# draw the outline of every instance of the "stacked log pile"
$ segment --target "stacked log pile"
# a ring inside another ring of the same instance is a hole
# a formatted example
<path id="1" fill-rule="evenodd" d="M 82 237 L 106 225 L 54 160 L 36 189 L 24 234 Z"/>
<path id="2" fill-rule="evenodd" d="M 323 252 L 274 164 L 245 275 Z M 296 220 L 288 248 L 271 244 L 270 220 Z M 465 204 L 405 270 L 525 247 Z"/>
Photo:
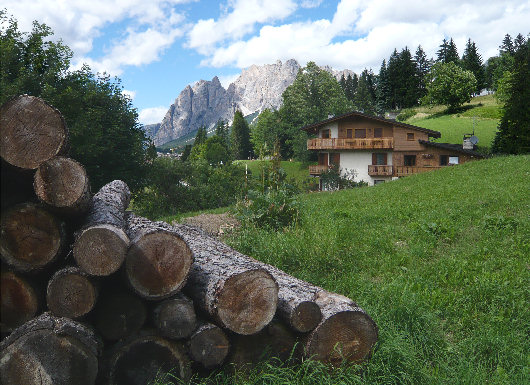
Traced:
<path id="1" fill-rule="evenodd" d="M 11 99 L 0 108 L 2 175 L 2 201 L 0 249 L 2 263 L 1 284 L 1 327 L 0 384 L 146 384 L 160 372 L 169 371 L 186 382 L 194 372 L 205 373 L 225 365 L 235 368 L 251 366 L 263 358 L 276 357 L 287 363 L 311 357 L 335 365 L 345 360 L 357 363 L 368 358 L 377 340 L 377 327 L 370 317 L 351 300 L 295 278 L 276 268 L 239 253 L 197 228 L 151 221 L 126 211 L 130 201 L 130 191 L 123 181 L 111 181 L 92 196 L 84 166 L 68 157 L 68 131 L 61 113 L 38 98 L 25 95 Z"/>

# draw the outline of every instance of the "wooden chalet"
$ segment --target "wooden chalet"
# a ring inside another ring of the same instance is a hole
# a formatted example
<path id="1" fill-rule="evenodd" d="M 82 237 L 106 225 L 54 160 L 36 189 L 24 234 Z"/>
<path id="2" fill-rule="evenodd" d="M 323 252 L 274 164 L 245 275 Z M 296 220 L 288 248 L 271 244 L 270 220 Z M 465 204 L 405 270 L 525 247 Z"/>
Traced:
<path id="1" fill-rule="evenodd" d="M 362 180 L 372 185 L 412 174 L 430 171 L 484 157 L 474 150 L 474 146 L 466 136 L 462 145 L 443 143 L 431 142 L 429 138 L 441 138 L 440 132 L 392 120 L 356 112 L 352 112 L 331 118 L 301 128 L 316 137 L 308 140 L 307 145 L 308 150 L 318 151 L 318 165 L 311 165 L 308 172 L 314 176 L 319 176 L 331 167 L 336 166 L 344 173 L 348 170 L 354 170 L 358 181 Z"/>

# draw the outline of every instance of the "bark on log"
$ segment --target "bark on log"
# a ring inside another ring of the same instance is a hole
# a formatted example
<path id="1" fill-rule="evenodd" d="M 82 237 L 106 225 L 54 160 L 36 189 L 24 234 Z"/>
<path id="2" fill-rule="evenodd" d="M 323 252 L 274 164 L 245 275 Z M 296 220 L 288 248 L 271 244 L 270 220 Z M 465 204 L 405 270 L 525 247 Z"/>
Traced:
<path id="1" fill-rule="evenodd" d="M 154 323 L 162 336 L 173 339 L 181 339 L 188 338 L 194 331 L 197 327 L 197 321 L 193 303 L 189 298 L 180 293 L 179 293 L 174 297 L 163 301 L 156 306 L 153 311 Z"/>
<path id="2" fill-rule="evenodd" d="M 323 317 L 319 325 L 306 337 L 305 348 L 306 357 L 310 357 L 323 362 L 338 365 L 344 360 L 351 362 L 361 362 L 369 357 L 378 337 L 378 329 L 375 323 L 367 313 L 347 297 L 321 290 L 317 295 L 316 302 L 322 311 Z"/>
<path id="3" fill-rule="evenodd" d="M 7 271 L 2 271 L 0 277 L 0 299 L 1 297 L 0 318 L 1 332 L 6 333 L 10 332 L 17 327 L 33 318 L 36 314 L 39 307 L 39 303 L 37 295 L 34 289 L 27 280 L 23 278 L 19 275 L 13 272 Z"/>
<path id="4" fill-rule="evenodd" d="M 77 234 L 73 249 L 73 255 L 79 267 L 89 274 L 96 276 L 107 276 L 118 270 L 125 259 L 129 243 L 129 239 L 125 232 L 125 211 L 130 202 L 130 190 L 123 181 L 115 180 L 102 187 L 92 200 L 92 206 L 88 214 L 86 223 L 82 230 Z"/>
<path id="5" fill-rule="evenodd" d="M 198 328 L 194 332 L 190 338 L 189 343 L 189 350 L 191 359 L 205 369 L 210 370 L 215 368 L 221 366 L 230 350 L 230 342 L 222 329 L 208 322 L 201 321 Z"/>
<path id="6" fill-rule="evenodd" d="M 0 358 L 0 383 L 8 385 L 53 385 L 91 385 L 95 383 L 98 369 L 98 358 L 101 348 L 101 343 L 91 330 L 76 322 L 66 318 L 58 318 L 46 313 L 39 317 L 31 320 L 18 328 L 0 344 L 1 353 Z"/>
<path id="7" fill-rule="evenodd" d="M 185 382 L 191 377 L 191 371 L 189 359 L 187 357 L 184 346 L 177 342 L 166 339 L 149 332 L 143 332 L 138 336 L 134 336 L 115 345 L 110 352 L 109 357 L 106 362 L 106 376 L 109 384 L 114 385 L 144 385 L 150 383 L 158 376 L 159 377 L 164 373 L 170 372 L 175 376 Z"/>
<path id="8" fill-rule="evenodd" d="M 22 95 L 9 100 L 0 107 L 0 130 L 2 134 L 0 138 L 0 156 L 8 163 L 22 169 L 36 169 L 42 163 L 58 155 L 65 154 L 68 149 L 68 131 L 64 119 L 59 111 L 52 107 L 41 99 L 33 96 Z"/>
<path id="9" fill-rule="evenodd" d="M 87 274 L 83 272 L 78 267 L 68 267 L 57 271 L 48 282 L 46 300 L 49 309 L 54 316 L 66 317 L 74 319 L 83 317 L 93 309 L 96 303 L 97 295 L 97 288 L 90 280 Z"/>
<path id="10" fill-rule="evenodd" d="M 95 327 L 104 339 L 114 341 L 130 336 L 139 331 L 145 323 L 147 315 L 147 309 L 143 301 L 125 288 L 111 287 L 102 288 L 102 294 L 96 305 L 95 312 Z"/>
<path id="11" fill-rule="evenodd" d="M 46 210 L 36 204 L 24 203 L 6 210 L 1 216 L 0 251 L 3 261 L 18 271 L 25 272 L 34 272 L 40 270 L 57 259 L 63 249 L 65 242 L 64 224 Z"/>
<path id="12" fill-rule="evenodd" d="M 171 226 L 163 222 L 156 222 L 157 227 L 166 229 L 180 236 L 189 246 L 195 257 L 195 261 L 190 272 L 187 285 L 184 290 L 192 299 L 195 305 L 208 315 L 221 326 L 239 334 L 248 335 L 256 333 L 265 327 L 272 319 L 276 310 L 278 299 L 278 285 L 270 273 L 265 270 L 259 262 L 239 257 L 233 253 L 227 256 L 228 247 L 194 228 L 183 225 Z"/>
<path id="13" fill-rule="evenodd" d="M 70 216 L 79 215 L 86 213 L 92 204 L 89 181 L 87 174 L 83 166 L 71 158 L 57 156 L 40 164 L 34 176 L 34 189 L 37 196 L 44 203 L 60 213 Z"/>
<path id="14" fill-rule="evenodd" d="M 160 300 L 176 294 L 184 285 L 188 276 L 193 260 L 193 255 L 187 244 L 175 233 L 162 226 L 143 218 L 137 217 L 131 213 L 127 214 L 127 234 L 131 240 L 131 244 L 127 253 L 125 264 L 125 270 L 130 284 L 139 295 L 149 300 Z"/>

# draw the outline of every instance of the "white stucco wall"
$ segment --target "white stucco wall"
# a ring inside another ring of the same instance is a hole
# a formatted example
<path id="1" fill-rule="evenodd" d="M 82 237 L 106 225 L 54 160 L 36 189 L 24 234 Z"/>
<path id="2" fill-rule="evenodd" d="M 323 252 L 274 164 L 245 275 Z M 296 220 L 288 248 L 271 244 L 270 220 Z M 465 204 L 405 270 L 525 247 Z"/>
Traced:
<path id="1" fill-rule="evenodd" d="M 393 178 L 389 176 L 377 176 L 373 177 L 368 174 L 368 165 L 372 165 L 372 151 L 354 151 L 350 152 L 340 152 L 340 164 L 341 172 L 354 169 L 356 173 L 355 181 L 360 181 L 362 180 L 370 185 L 374 185 L 374 180 L 382 180 L 389 181 Z M 387 152 L 387 164 L 392 166 L 392 152 Z M 384 151 L 376 151 L 380 153 Z"/>
<path id="2" fill-rule="evenodd" d="M 320 128 L 318 137 L 321 138 L 322 138 L 322 131 L 325 130 L 329 129 L 330 131 L 330 138 L 338 138 L 338 123 L 336 122 L 334 123 L 330 123 L 326 125 L 321 129 Z"/>

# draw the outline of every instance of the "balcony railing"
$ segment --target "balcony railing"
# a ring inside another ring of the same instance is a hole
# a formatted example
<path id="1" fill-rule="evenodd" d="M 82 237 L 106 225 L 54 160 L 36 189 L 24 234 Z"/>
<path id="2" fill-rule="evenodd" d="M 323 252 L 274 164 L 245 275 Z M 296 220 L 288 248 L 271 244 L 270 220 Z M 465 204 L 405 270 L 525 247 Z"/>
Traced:
<path id="1" fill-rule="evenodd" d="M 428 166 L 424 167 L 408 166 L 394 166 L 393 169 L 394 171 L 393 176 L 399 177 L 404 176 L 420 173 L 432 171 L 441 168 L 441 166 Z"/>
<path id="2" fill-rule="evenodd" d="M 387 149 L 393 149 L 393 138 L 365 138 L 361 139 L 345 138 L 328 138 L 324 139 L 320 138 L 316 138 L 307 140 L 307 150 L 356 150 Z"/>
<path id="3" fill-rule="evenodd" d="M 393 174 L 393 166 L 391 165 L 368 165 L 368 174 L 371 176 L 392 176 Z"/>
<path id="4" fill-rule="evenodd" d="M 329 170 L 331 166 L 325 165 L 310 165 L 309 168 L 309 174 L 314 175 L 320 175 L 325 172 Z"/>

